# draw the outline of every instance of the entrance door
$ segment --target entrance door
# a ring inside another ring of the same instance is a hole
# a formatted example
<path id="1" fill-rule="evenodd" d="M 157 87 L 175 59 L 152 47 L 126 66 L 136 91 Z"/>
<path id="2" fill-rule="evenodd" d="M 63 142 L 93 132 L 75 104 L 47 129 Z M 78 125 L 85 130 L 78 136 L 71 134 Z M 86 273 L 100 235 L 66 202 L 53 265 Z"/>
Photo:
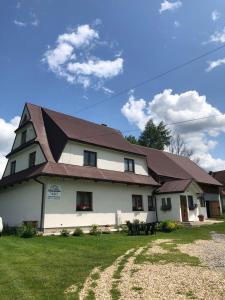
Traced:
<path id="1" fill-rule="evenodd" d="M 218 217 L 220 214 L 220 210 L 219 201 L 209 201 L 209 205 L 210 217 Z"/>
<path id="2" fill-rule="evenodd" d="M 182 222 L 188 222 L 188 216 L 187 203 L 186 196 L 182 195 L 181 194 L 180 199 L 181 212 L 182 218 Z"/>

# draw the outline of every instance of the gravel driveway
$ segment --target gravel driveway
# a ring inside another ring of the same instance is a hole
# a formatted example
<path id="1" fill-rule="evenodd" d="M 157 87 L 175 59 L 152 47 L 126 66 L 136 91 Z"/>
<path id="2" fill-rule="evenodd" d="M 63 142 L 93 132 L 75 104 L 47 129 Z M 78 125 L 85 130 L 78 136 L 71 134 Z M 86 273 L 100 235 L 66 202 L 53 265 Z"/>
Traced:
<path id="1" fill-rule="evenodd" d="M 87 298 L 101 300 L 121 299 L 122 300 L 133 300 L 140 299 L 145 300 L 166 299 L 170 300 L 184 299 L 225 300 L 225 235 L 221 234 L 212 233 L 212 240 L 200 240 L 190 244 L 180 244 L 176 245 L 176 241 L 168 239 L 159 239 L 142 248 L 135 249 L 131 249 L 121 256 L 117 258 L 113 264 L 104 270 L 97 268 L 93 269 L 86 281 L 79 295 L 81 300 Z M 192 265 L 189 260 L 169 262 L 167 255 L 172 256 L 182 256 L 183 252 L 185 255 L 198 257 L 200 261 L 200 265 Z M 75 287 L 71 286 L 65 292 L 69 294 Z M 139 257 L 145 258 L 142 263 L 138 262 Z"/>

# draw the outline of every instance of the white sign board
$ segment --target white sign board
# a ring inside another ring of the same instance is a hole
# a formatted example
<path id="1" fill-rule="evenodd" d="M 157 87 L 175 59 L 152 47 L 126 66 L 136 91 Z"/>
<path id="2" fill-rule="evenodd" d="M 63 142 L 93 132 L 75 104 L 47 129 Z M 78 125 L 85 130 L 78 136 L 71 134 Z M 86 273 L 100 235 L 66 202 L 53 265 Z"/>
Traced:
<path id="1" fill-rule="evenodd" d="M 57 185 L 50 185 L 48 188 L 47 196 L 49 200 L 61 200 L 61 186 Z"/>

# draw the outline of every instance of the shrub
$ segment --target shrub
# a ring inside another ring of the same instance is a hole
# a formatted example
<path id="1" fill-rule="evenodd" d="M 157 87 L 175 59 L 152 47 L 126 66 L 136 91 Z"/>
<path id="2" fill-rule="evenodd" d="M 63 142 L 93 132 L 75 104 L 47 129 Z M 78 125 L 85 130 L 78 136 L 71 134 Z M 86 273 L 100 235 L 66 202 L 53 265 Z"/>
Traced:
<path id="1" fill-rule="evenodd" d="M 175 221 L 169 220 L 168 220 L 161 222 L 159 225 L 159 229 L 164 232 L 170 232 L 176 230 L 178 227 L 177 223 Z"/>
<path id="2" fill-rule="evenodd" d="M 121 224 L 119 227 L 119 231 L 122 233 L 128 233 L 128 226 L 125 224 Z"/>
<path id="3" fill-rule="evenodd" d="M 74 236 L 82 236 L 84 233 L 82 229 L 78 227 L 76 228 L 75 228 L 74 232 L 71 234 Z"/>
<path id="4" fill-rule="evenodd" d="M 10 235 L 17 235 L 18 233 L 18 228 L 16 227 L 9 226 L 8 224 L 4 224 L 3 227 L 2 235 L 7 235 L 5 236 Z"/>
<path id="5" fill-rule="evenodd" d="M 91 234 L 89 235 L 97 235 L 101 234 L 101 228 L 100 230 L 99 225 L 95 224 L 93 224 L 91 228 L 89 233 Z"/>
<path id="6" fill-rule="evenodd" d="M 111 225 L 105 225 L 102 231 L 102 234 L 110 234 L 111 232 Z"/>
<path id="7" fill-rule="evenodd" d="M 17 231 L 18 236 L 22 237 L 23 238 L 31 238 L 37 235 L 37 229 L 33 226 L 31 224 L 28 224 L 24 225 L 18 228 Z"/>
<path id="8" fill-rule="evenodd" d="M 66 229 L 62 229 L 60 233 L 60 235 L 64 237 L 68 237 L 70 234 L 70 232 Z"/>

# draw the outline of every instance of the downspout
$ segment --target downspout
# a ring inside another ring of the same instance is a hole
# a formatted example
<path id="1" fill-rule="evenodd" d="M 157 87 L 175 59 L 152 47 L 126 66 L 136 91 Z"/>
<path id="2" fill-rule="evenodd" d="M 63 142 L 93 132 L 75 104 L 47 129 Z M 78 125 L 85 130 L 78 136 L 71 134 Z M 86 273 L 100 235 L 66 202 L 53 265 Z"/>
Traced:
<path id="1" fill-rule="evenodd" d="M 38 183 L 42 185 L 42 193 L 41 200 L 42 198 L 41 203 L 41 209 L 40 224 L 40 231 L 43 232 L 44 232 L 44 222 L 45 206 L 45 183 L 41 181 L 36 178 L 33 179 Z"/>
<path id="2" fill-rule="evenodd" d="M 153 189 L 152 196 L 155 202 L 155 206 L 156 210 L 155 209 L 156 215 L 156 222 L 158 223 L 159 222 L 158 219 L 158 210 L 156 196 L 155 189 L 154 191 Z"/>

